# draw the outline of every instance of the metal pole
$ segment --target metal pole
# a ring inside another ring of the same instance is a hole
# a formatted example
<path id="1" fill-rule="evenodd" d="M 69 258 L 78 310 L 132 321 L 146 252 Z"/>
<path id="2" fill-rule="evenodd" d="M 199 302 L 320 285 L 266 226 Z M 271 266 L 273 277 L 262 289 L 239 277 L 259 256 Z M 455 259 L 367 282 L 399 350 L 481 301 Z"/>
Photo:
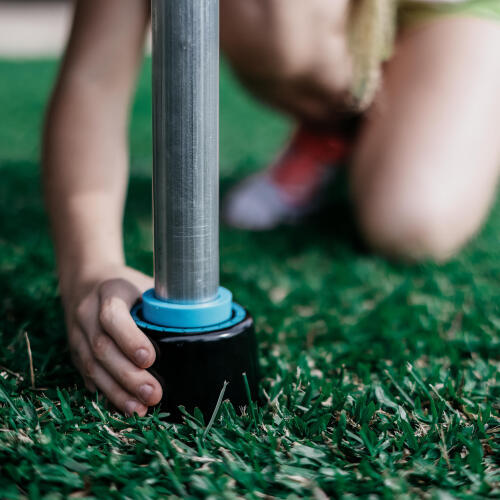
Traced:
<path id="1" fill-rule="evenodd" d="M 155 294 L 158 299 L 188 304 L 209 301 L 216 297 L 219 284 L 219 151 L 219 0 L 152 0 L 153 62 L 153 170 Z"/>

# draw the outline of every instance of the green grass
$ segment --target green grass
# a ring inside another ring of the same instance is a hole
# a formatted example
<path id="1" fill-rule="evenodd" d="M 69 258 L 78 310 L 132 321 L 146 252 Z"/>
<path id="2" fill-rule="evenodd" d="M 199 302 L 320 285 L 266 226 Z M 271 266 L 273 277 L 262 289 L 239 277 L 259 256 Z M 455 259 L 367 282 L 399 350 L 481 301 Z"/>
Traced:
<path id="1" fill-rule="evenodd" d="M 61 499 L 67 496 L 109 498 L 183 497 L 238 498 L 347 498 L 355 496 L 444 499 L 500 495 L 500 241 L 500 207 L 498 203 L 480 237 L 448 265 L 398 266 L 368 253 L 360 245 L 345 198 L 339 195 L 322 215 L 306 225 L 265 234 L 252 234 L 223 228 L 221 237 L 222 281 L 255 316 L 264 376 L 263 395 L 269 404 L 241 412 L 225 402 L 212 428 L 197 415 L 176 426 L 163 421 L 157 413 L 138 420 L 110 412 L 84 389 L 69 359 L 54 270 L 54 261 L 39 189 L 39 131 L 43 107 L 55 74 L 55 63 L 50 62 L 0 63 L 0 343 L 0 497 Z M 224 68 L 222 84 L 222 190 L 270 159 L 287 133 L 288 123 L 249 99 Z M 150 173 L 151 153 L 149 69 L 142 72 L 131 128 L 132 171 L 125 226 L 128 263 L 151 273 Z M 35 389 L 31 385 L 26 334 L 30 340 L 35 371 Z"/>

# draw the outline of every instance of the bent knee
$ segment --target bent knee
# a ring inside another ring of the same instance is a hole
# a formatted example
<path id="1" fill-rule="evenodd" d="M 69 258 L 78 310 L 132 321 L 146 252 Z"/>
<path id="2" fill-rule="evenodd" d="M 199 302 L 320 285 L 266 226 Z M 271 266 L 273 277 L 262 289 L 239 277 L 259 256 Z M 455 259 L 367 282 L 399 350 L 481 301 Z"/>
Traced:
<path id="1" fill-rule="evenodd" d="M 333 6 L 330 0 L 316 0 L 312 2 L 284 2 L 277 0 L 268 0 L 264 2 L 253 0 L 223 0 L 221 4 L 221 47 L 239 73 L 256 78 L 285 80 L 300 78 L 309 72 L 320 62 L 322 66 L 345 64 L 348 54 L 346 35 L 346 20 L 348 13 L 348 0 L 342 0 Z"/>
<path id="2" fill-rule="evenodd" d="M 352 75 L 351 56 L 346 35 L 346 21 L 348 10 L 348 0 L 341 0 L 333 7 L 331 0 L 316 0 L 309 2 L 284 2 L 280 0 L 223 0 L 221 4 L 221 43 L 222 49 L 239 78 L 253 93 L 273 106 L 303 121 L 325 123 L 337 120 L 337 110 L 346 110 L 346 97 L 349 93 Z"/>
<path id="3" fill-rule="evenodd" d="M 298 46 L 286 37 L 276 35 L 275 30 L 266 30 L 258 35 L 253 31 L 249 31 L 243 27 L 237 30 L 235 26 L 231 26 L 222 30 L 222 49 L 237 73 L 245 79 L 260 80 L 270 83 L 277 81 L 281 82 L 294 80 L 306 73 L 310 62 L 303 46 Z"/>
<path id="4" fill-rule="evenodd" d="M 464 211 L 464 204 L 453 203 L 441 190 L 432 188 L 425 193 L 418 194 L 418 189 L 412 192 L 403 190 L 396 193 L 366 193 L 365 198 L 359 201 L 357 209 L 359 224 L 365 240 L 375 250 L 387 256 L 409 261 L 417 261 L 432 260 L 438 262 L 445 262 L 459 251 L 478 230 L 481 223 L 481 218 Z"/>

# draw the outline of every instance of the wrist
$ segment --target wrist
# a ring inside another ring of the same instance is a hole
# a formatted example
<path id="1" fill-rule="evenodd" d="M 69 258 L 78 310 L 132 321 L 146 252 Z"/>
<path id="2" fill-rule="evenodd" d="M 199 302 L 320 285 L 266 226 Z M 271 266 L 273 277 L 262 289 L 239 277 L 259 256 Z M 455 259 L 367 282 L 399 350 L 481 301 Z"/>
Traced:
<path id="1" fill-rule="evenodd" d="M 60 292 L 64 304 L 71 302 L 74 298 L 86 293 L 98 283 L 112 277 L 125 267 L 125 263 L 123 258 L 116 257 L 105 259 L 94 259 L 90 262 L 77 262 L 73 261 L 65 263 L 60 263 L 58 271 Z"/>

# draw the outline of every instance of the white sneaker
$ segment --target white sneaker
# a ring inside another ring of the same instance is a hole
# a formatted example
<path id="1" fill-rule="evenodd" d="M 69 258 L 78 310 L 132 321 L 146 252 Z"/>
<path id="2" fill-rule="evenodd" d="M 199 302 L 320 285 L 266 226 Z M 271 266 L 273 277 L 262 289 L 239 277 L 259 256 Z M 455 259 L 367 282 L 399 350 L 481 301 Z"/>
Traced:
<path id="1" fill-rule="evenodd" d="M 231 190 L 224 201 L 222 212 L 223 220 L 229 225 L 237 228 L 258 231 L 269 230 L 283 224 L 293 224 L 318 210 L 321 205 L 326 186 L 331 182 L 337 171 L 336 166 L 345 159 L 350 150 L 350 144 L 345 138 L 328 134 L 316 134 L 301 128 L 294 136 L 290 144 L 280 159 L 267 170 L 256 174 L 248 178 Z"/>

